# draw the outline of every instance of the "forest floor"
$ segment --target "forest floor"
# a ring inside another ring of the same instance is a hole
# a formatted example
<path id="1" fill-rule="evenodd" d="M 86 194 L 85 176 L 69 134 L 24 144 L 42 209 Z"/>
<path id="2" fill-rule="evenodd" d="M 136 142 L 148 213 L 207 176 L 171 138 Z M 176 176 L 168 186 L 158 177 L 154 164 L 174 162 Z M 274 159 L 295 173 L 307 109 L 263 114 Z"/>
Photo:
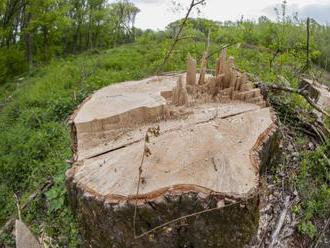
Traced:
<path id="1" fill-rule="evenodd" d="M 20 76 L 0 87 L 0 226 L 4 225 L 11 216 L 16 217 L 16 207 L 14 193 L 18 195 L 21 205 L 27 202 L 30 196 L 50 178 L 54 183 L 51 189 L 30 204 L 28 209 L 22 212 L 23 219 L 32 229 L 36 235 L 45 235 L 61 247 L 80 247 L 80 237 L 75 220 L 68 203 L 64 173 L 70 166 L 65 162 L 71 159 L 69 128 L 67 124 L 67 119 L 76 107 L 89 95 L 94 91 L 112 83 L 139 79 L 152 75 L 163 58 L 163 51 L 169 45 L 165 42 L 150 41 L 120 47 L 96 53 L 88 53 L 55 61 L 46 67 L 36 69 L 29 74 Z M 278 96 L 270 94 L 270 100 L 279 118 L 282 138 L 282 157 L 263 173 L 267 184 L 264 197 L 266 203 L 262 211 L 264 235 L 260 237 L 264 244 L 269 242 L 286 200 L 286 196 L 290 196 L 290 210 L 286 217 L 286 225 L 282 230 L 280 239 L 288 242 L 287 234 L 293 231 L 295 242 L 299 240 L 299 247 L 307 247 L 317 243 L 322 247 L 324 227 L 329 217 L 330 189 L 329 183 L 330 178 L 328 161 L 323 155 L 330 156 L 330 141 L 320 142 L 310 126 L 316 121 L 313 116 L 307 115 L 312 109 L 301 97 L 285 93 Z M 291 67 L 298 67 L 294 56 L 284 55 L 289 67 L 275 65 L 272 71 L 269 70 L 269 60 L 273 54 L 238 47 L 230 47 L 227 52 L 234 57 L 239 68 L 259 77 L 263 82 L 279 82 L 281 77 L 285 77 L 292 87 L 298 87 L 298 80 Z M 177 48 L 165 71 L 177 71 L 185 69 L 187 52 L 199 59 L 204 49 L 204 43 L 187 43 Z M 13 236 L 7 229 L 0 237 L 0 247 L 14 247 Z M 326 82 L 330 77 L 330 73 L 323 73 Z M 210 67 L 214 67 L 215 59 L 210 58 Z"/>

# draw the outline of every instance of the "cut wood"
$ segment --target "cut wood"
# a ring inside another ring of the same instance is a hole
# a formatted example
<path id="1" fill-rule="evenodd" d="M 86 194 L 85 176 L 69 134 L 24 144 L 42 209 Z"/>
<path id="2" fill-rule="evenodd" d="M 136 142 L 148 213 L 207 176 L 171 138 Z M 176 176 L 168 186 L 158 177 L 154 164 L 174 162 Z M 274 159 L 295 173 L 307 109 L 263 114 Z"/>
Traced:
<path id="1" fill-rule="evenodd" d="M 188 55 L 187 64 L 187 84 L 190 85 L 196 85 L 196 60 L 191 57 L 191 55 Z"/>
<path id="2" fill-rule="evenodd" d="M 278 237 L 282 228 L 288 211 L 290 206 L 290 196 L 287 196 L 285 200 L 283 209 L 279 217 L 278 221 L 274 230 L 271 236 L 271 242 L 269 246 L 269 248 L 277 247 L 276 246 L 276 245 L 278 242 Z"/>
<path id="3" fill-rule="evenodd" d="M 26 225 L 20 220 L 16 220 L 15 228 L 16 230 L 16 235 L 15 233 L 16 239 L 16 248 L 41 248 L 41 246 L 37 239 L 34 236 Z"/>
<path id="4" fill-rule="evenodd" d="M 326 111 L 330 110 L 330 92 L 329 88 L 315 81 L 305 78 L 303 78 L 300 83 L 300 89 L 305 91 L 303 92 L 320 108 L 316 110 L 325 115 L 329 117 L 330 117 L 330 113 Z M 320 111 L 320 110 L 320 109 L 324 111 Z"/>
<path id="5" fill-rule="evenodd" d="M 236 80 L 234 85 L 230 85 L 235 75 L 243 76 L 230 65 L 229 75 L 217 76 L 205 75 L 205 82 L 201 85 L 187 84 L 187 74 L 154 77 L 139 81 L 126 82 L 101 89 L 85 101 L 71 118 L 72 131 L 75 159 L 73 166 L 67 173 L 67 184 L 72 207 L 76 213 L 86 245 L 93 247 L 188 247 L 243 247 L 249 240 L 256 229 L 258 221 L 258 203 L 259 169 L 268 162 L 270 154 L 274 151 L 276 127 L 272 110 L 266 106 L 259 89 L 244 87 L 250 82 L 243 80 Z M 222 68 L 228 68 L 229 61 L 224 56 Z M 157 137 L 149 137 L 150 130 L 157 130 Z"/>
<path id="6" fill-rule="evenodd" d="M 26 211 L 28 209 L 32 202 L 39 198 L 42 195 L 46 192 L 53 186 L 53 182 L 52 179 L 50 179 L 48 180 L 40 186 L 40 188 L 32 194 L 31 194 L 25 203 L 19 208 L 21 212 L 22 211 Z M 6 232 L 10 232 L 13 230 L 16 218 L 17 218 L 17 214 L 13 214 L 15 215 L 11 216 L 4 226 L 0 229 L 0 235 L 1 235 Z"/>
<path id="7" fill-rule="evenodd" d="M 257 84 L 258 88 L 262 88 L 267 90 L 278 91 L 283 91 L 291 93 L 298 94 L 305 98 L 306 101 L 318 112 L 329 118 L 330 118 L 330 113 L 326 111 L 323 107 L 319 105 L 315 99 L 311 98 L 305 87 L 298 90 L 290 87 L 279 85 L 269 84 L 259 83 Z"/>

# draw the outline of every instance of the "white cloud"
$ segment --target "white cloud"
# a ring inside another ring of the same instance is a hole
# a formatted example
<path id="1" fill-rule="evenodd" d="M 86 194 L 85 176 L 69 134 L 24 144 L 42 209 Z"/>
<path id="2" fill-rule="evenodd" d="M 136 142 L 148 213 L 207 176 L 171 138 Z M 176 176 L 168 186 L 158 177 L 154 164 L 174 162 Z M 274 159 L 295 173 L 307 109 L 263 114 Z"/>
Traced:
<path id="1" fill-rule="evenodd" d="M 288 14 L 291 15 L 298 13 L 299 17 L 304 19 L 308 17 L 310 17 L 323 24 L 329 24 L 330 22 L 330 2 L 328 3 L 312 3 L 303 5 L 295 4 L 289 4 L 288 7 Z M 280 6 L 278 5 L 270 5 L 264 9 L 264 11 L 266 15 L 271 17 L 275 17 L 274 7 L 278 8 Z"/>
<path id="2" fill-rule="evenodd" d="M 231 20 L 238 20 L 242 15 L 246 18 L 253 19 L 257 19 L 260 15 L 265 15 L 269 16 L 274 14 L 274 6 L 279 6 L 282 0 L 232 0 L 228 1 L 216 0 L 207 0 L 207 5 L 201 8 L 202 12 L 200 16 L 206 18 L 220 21 Z M 171 22 L 183 17 L 184 13 L 171 11 L 171 0 L 132 0 L 141 10 L 137 17 L 136 24 L 137 27 L 145 29 L 149 28 L 154 29 L 163 29 Z M 289 8 L 289 14 L 298 11 L 301 17 L 310 16 L 321 22 L 330 22 L 330 0 L 288 0 Z M 188 4 L 191 0 L 180 0 L 179 3 Z M 196 18 L 197 14 L 196 12 L 192 16 Z"/>

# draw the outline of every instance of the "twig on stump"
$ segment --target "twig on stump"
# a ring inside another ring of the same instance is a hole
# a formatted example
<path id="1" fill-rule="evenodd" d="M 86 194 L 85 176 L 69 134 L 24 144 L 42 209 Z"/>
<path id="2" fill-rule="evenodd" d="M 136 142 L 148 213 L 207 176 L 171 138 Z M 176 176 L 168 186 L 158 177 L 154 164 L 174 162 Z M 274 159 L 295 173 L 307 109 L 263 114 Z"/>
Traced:
<path id="1" fill-rule="evenodd" d="M 149 157 L 151 154 L 151 152 L 147 145 L 150 141 L 150 136 L 152 135 L 156 137 L 158 137 L 160 134 L 160 127 L 158 126 L 155 128 L 148 128 L 148 129 L 145 135 L 144 143 L 143 152 L 140 165 L 139 168 L 138 182 L 135 200 L 134 212 L 133 221 L 133 230 L 135 239 L 137 238 L 136 231 L 136 222 L 137 210 L 138 196 L 140 188 L 140 185 L 142 181 L 143 164 L 146 157 Z"/>

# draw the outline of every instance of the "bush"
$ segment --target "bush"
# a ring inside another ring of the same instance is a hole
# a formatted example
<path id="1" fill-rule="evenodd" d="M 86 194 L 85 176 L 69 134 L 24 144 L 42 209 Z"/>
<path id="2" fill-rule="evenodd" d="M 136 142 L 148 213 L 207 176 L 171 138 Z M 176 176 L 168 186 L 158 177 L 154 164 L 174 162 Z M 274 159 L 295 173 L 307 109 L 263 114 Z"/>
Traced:
<path id="1" fill-rule="evenodd" d="M 19 75 L 26 71 L 27 67 L 26 61 L 25 59 L 24 52 L 15 47 L 10 47 L 12 48 L 4 49 L 0 49 L 0 84 L 3 84 L 8 77 L 15 76 Z"/>

